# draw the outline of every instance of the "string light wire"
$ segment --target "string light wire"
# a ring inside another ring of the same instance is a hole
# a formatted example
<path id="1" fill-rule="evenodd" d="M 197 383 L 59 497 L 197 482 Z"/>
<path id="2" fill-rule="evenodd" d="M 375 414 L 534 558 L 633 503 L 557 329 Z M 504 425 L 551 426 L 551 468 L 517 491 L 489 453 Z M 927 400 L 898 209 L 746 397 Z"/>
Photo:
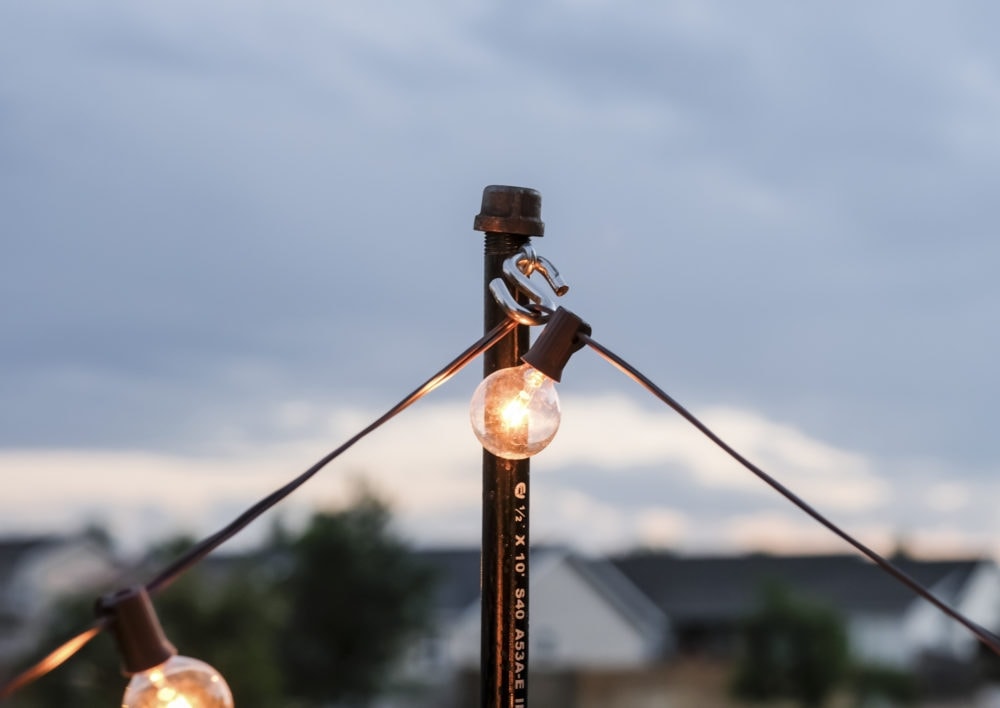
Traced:
<path id="1" fill-rule="evenodd" d="M 74 655 L 108 626 L 109 620 L 106 616 L 95 621 L 89 628 L 73 637 L 65 642 L 31 667 L 25 670 L 0 687 L 0 700 L 3 700 L 52 671 Z"/>
<path id="2" fill-rule="evenodd" d="M 425 382 L 371 423 L 321 459 L 301 474 L 257 502 L 220 530 L 197 543 L 152 578 L 145 586 L 147 592 L 151 595 L 163 589 L 225 542 L 292 493 L 352 446 L 422 398 L 449 380 L 474 359 L 493 346 L 516 327 L 517 323 L 509 319 L 496 326 Z M 8 698 L 16 692 L 50 672 L 70 658 L 109 625 L 109 619 L 105 617 L 97 620 L 87 629 L 67 641 L 38 662 L 0 686 L 0 701 Z"/>
<path id="3" fill-rule="evenodd" d="M 642 386 L 686 420 L 704 435 L 748 470 L 808 515 L 853 547 L 877 566 L 966 628 L 981 642 L 996 654 L 1000 656 L 1000 637 L 970 619 L 938 598 L 926 588 L 897 566 L 846 532 L 780 482 L 753 463 L 733 448 L 678 402 L 628 362 L 596 341 L 590 336 L 582 332 L 578 334 L 580 340 L 621 371 Z"/>

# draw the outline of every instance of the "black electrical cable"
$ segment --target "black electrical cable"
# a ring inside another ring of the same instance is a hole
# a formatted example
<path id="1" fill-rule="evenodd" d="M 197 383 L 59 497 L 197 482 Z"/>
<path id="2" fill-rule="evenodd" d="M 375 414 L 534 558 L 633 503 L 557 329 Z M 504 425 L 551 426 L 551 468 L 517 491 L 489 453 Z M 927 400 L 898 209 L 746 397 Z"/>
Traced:
<path id="1" fill-rule="evenodd" d="M 260 500 L 223 528 L 196 544 L 161 571 L 144 586 L 150 595 L 161 590 L 311 478 L 350 447 L 451 378 L 475 358 L 494 345 L 518 324 L 512 320 L 506 320 L 485 335 L 424 383 L 375 420 L 291 481 Z M 100 618 L 87 629 L 69 640 L 35 664 L 0 686 L 0 700 L 6 699 L 22 688 L 42 677 L 70 658 L 107 627 L 108 618 Z"/>
<path id="2" fill-rule="evenodd" d="M 981 642 L 996 654 L 1000 656 L 1000 637 L 970 619 L 938 598 L 926 588 L 894 564 L 843 530 L 777 480 L 751 462 L 729 445 L 684 407 L 629 363 L 581 331 L 577 337 L 604 358 L 671 408 L 743 466 L 815 520 L 852 546 L 880 568 L 966 628 Z"/>

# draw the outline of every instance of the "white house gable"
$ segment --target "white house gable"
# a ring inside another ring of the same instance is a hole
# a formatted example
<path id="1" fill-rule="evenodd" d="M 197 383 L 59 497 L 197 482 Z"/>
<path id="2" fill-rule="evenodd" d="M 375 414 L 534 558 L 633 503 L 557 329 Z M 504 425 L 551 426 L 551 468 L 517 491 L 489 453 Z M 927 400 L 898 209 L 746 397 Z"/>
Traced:
<path id="1" fill-rule="evenodd" d="M 607 590 L 597 586 L 592 579 L 584 576 L 578 567 L 564 555 L 539 570 L 533 593 L 531 610 L 530 659 L 534 666 L 557 668 L 620 668 L 640 666 L 651 662 L 656 646 L 651 643 L 646 628 L 637 626 L 607 594 Z"/>
<path id="2" fill-rule="evenodd" d="M 549 668 L 621 668 L 645 665 L 657 658 L 663 631 L 662 616 L 651 604 L 647 607 L 661 622 L 650 622 L 651 626 L 643 626 L 610 595 L 611 589 L 602 587 L 599 581 L 585 572 L 564 552 L 548 552 L 533 559 L 529 590 L 530 615 L 529 644 L 529 660 L 533 666 Z M 470 667 L 479 665 L 480 610 L 478 602 L 464 613 L 454 627 L 448 643 L 453 658 L 458 665 Z"/>
<path id="3" fill-rule="evenodd" d="M 973 621 L 985 627 L 1000 627 L 1000 568 L 990 561 L 980 561 L 967 576 L 958 574 L 947 576 L 930 589 L 935 595 L 953 606 Z M 965 661 L 971 659 L 978 649 L 978 641 L 963 627 L 924 600 L 916 600 L 907 612 L 905 622 L 906 634 L 913 652 L 928 651 Z"/>
<path id="4" fill-rule="evenodd" d="M 898 614 L 882 613 L 864 613 L 851 615 L 847 620 L 847 629 L 851 651 L 854 658 L 867 663 L 904 668 L 912 659 L 911 647 L 905 640 L 902 621 Z"/>

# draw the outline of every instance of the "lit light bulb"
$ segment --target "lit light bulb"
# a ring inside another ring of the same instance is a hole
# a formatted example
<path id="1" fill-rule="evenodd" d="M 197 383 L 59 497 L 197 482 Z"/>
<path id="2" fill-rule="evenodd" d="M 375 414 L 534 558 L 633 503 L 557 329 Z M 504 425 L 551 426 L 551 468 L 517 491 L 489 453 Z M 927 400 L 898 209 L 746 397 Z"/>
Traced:
<path id="1" fill-rule="evenodd" d="M 561 416 L 559 400 L 553 380 L 527 363 L 520 366 L 500 369 L 484 379 L 474 392 L 470 408 L 470 417 L 474 433 L 484 448 L 496 456 L 508 459 L 524 459 L 541 451 L 551 442 L 559 427 Z"/>
<path id="2" fill-rule="evenodd" d="M 175 655 L 160 665 L 134 675 L 127 686 L 121 708 L 233 708 L 234 704 L 230 689 L 219 673 L 212 667 L 197 659 Z"/>
<path id="3" fill-rule="evenodd" d="M 177 651 L 165 636 L 147 592 L 143 586 L 135 586 L 100 598 L 96 605 L 97 615 L 107 620 L 121 654 L 123 672 L 131 678 L 123 697 L 122 708 L 233 708 L 234 703 L 230 688 L 216 670 L 200 660 L 177 655 Z"/>

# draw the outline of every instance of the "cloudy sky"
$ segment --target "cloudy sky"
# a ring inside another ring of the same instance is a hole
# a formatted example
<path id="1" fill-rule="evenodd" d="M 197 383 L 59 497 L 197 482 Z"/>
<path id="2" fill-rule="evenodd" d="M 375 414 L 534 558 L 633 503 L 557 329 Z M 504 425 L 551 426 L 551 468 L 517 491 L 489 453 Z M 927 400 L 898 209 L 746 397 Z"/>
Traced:
<path id="1" fill-rule="evenodd" d="M 515 184 L 540 190 L 547 235 L 535 243 L 572 285 L 564 304 L 592 323 L 596 339 L 628 358 L 754 460 L 867 542 L 886 552 L 898 538 L 927 554 L 1000 551 L 1000 454 L 997 450 L 1000 142 L 1000 9 L 990 3 L 847 2 L 823 7 L 790 2 L 628 1 L 270 3 L 257 0 L 139 4 L 118 0 L 0 3 L 0 532 L 69 531 L 94 520 L 109 524 L 131 547 L 177 530 L 206 534 L 341 442 L 475 340 L 481 332 L 481 235 L 471 229 L 486 184 Z M 533 538 L 598 551 L 645 544 L 695 551 L 841 549 L 840 543 L 746 473 L 591 351 L 575 355 L 562 384 L 564 430 L 532 466 Z M 315 506 L 336 504 L 363 478 L 394 502 L 401 531 L 422 545 L 479 541 L 479 454 L 465 411 L 480 370 L 478 363 L 345 455 L 273 515 L 294 519 Z"/>

